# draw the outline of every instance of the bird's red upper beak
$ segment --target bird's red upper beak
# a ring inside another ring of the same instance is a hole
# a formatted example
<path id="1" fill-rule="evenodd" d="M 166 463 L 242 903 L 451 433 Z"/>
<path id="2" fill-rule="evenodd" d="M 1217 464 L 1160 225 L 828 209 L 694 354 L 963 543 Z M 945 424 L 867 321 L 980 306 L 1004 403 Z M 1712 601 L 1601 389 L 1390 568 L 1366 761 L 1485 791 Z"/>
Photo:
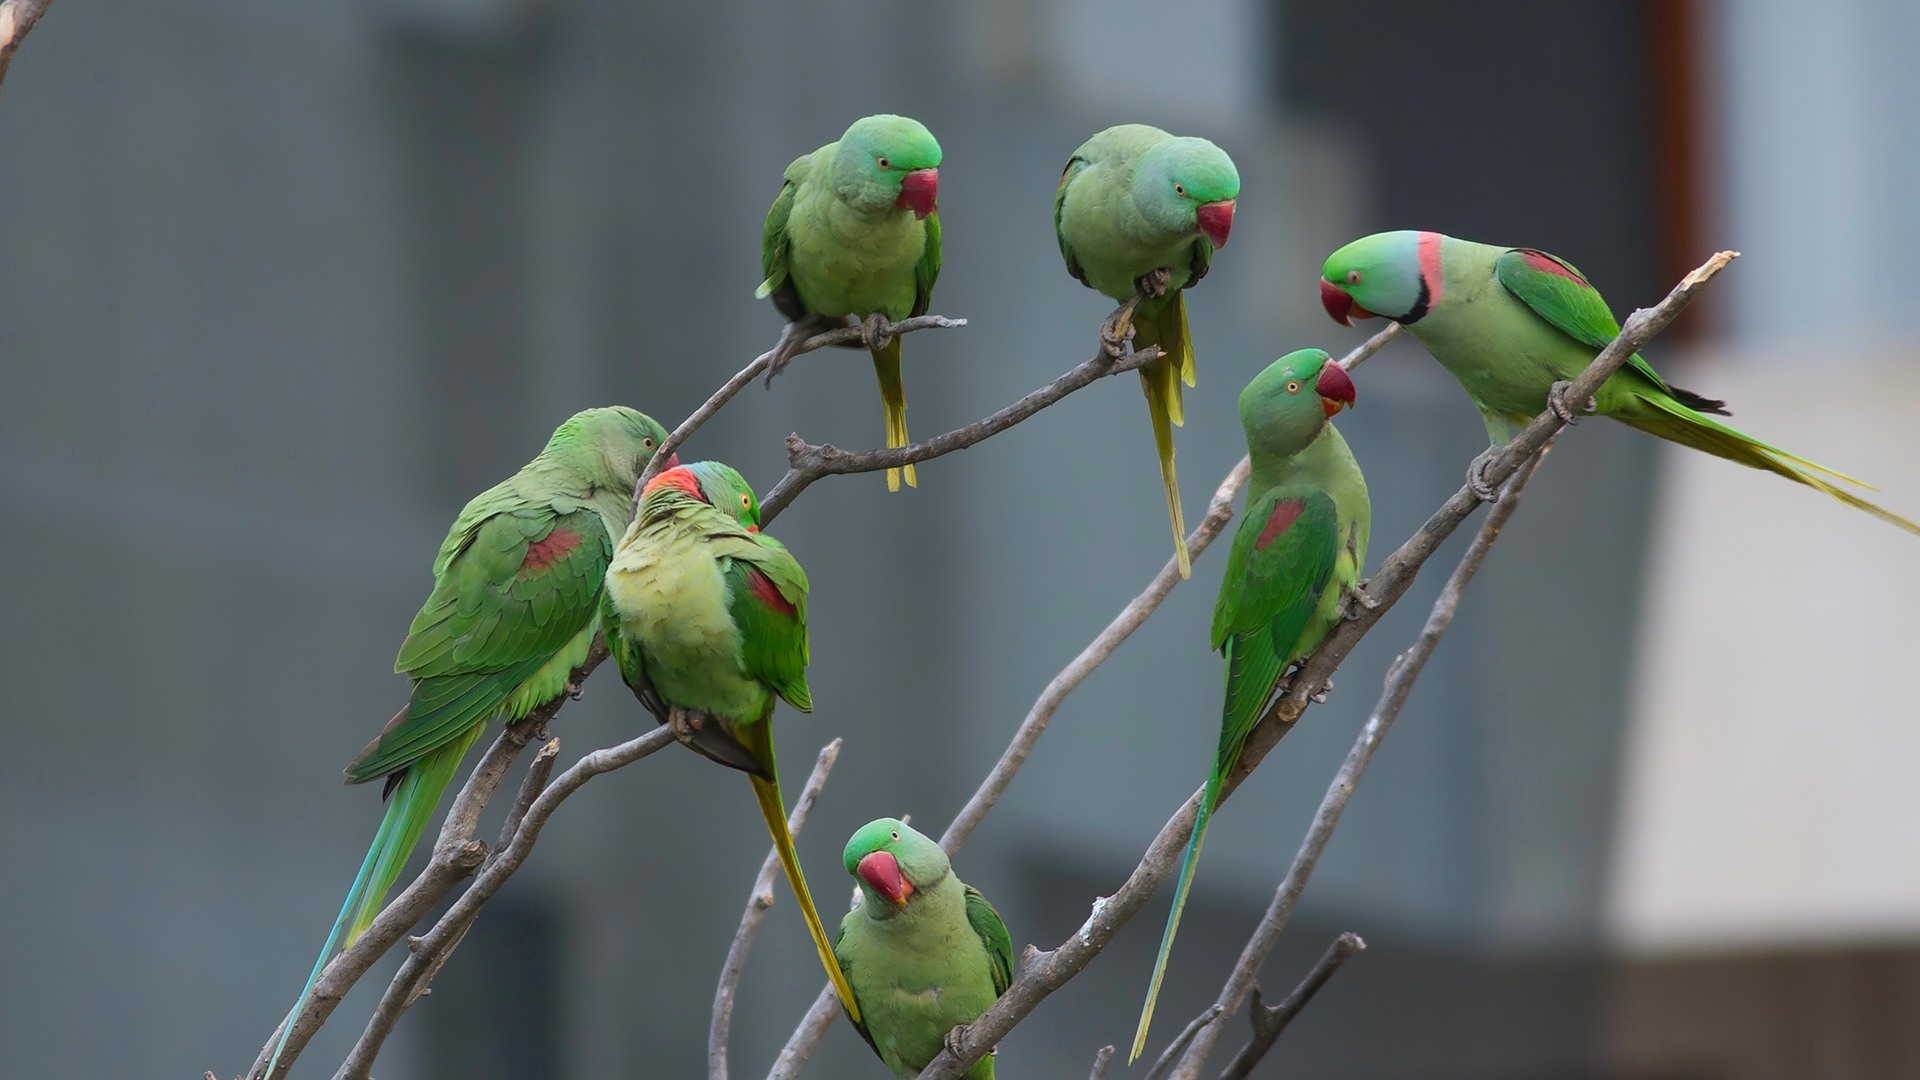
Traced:
<path id="1" fill-rule="evenodd" d="M 915 891 L 911 883 L 905 879 L 894 856 L 887 851 L 874 851 L 863 857 L 856 866 L 856 873 L 869 888 L 892 904 L 903 905 Z"/>
<path id="2" fill-rule="evenodd" d="M 679 467 L 681 463 L 677 453 L 669 455 L 662 466 L 661 471 Z"/>
<path id="3" fill-rule="evenodd" d="M 1227 244 L 1231 230 L 1236 200 L 1223 200 L 1200 205 L 1196 211 L 1199 228 L 1208 238 L 1215 248 L 1222 248 Z"/>
<path id="4" fill-rule="evenodd" d="M 896 208 L 912 209 L 917 219 L 924 219 L 937 209 L 938 168 L 926 168 L 909 171 L 902 177 L 900 194 L 896 202 Z"/>
<path id="5" fill-rule="evenodd" d="M 1352 326 L 1351 319 L 1362 319 L 1374 317 L 1372 313 L 1355 303 L 1349 294 L 1323 277 L 1320 281 L 1320 297 L 1324 308 L 1334 320 L 1345 326 Z"/>
<path id="6" fill-rule="evenodd" d="M 1323 408 L 1329 418 L 1344 408 L 1352 407 L 1357 399 L 1355 385 L 1346 371 L 1339 363 L 1330 360 L 1324 366 L 1316 382 L 1315 390 L 1322 398 Z"/>

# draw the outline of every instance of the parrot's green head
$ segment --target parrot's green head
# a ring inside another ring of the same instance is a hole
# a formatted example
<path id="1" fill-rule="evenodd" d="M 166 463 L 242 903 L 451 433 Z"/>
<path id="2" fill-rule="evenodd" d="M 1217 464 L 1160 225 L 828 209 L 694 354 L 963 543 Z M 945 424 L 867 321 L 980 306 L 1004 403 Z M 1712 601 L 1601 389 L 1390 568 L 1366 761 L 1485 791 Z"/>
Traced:
<path id="1" fill-rule="evenodd" d="M 646 485 L 640 516 L 686 508 L 689 500 L 711 506 L 731 516 L 750 532 L 758 532 L 760 511 L 757 497 L 742 475 L 730 466 L 714 461 L 702 461 L 684 465 L 675 465 L 655 475 Z"/>
<path id="2" fill-rule="evenodd" d="M 624 406 L 612 406 L 585 410 L 572 416 L 555 431 L 542 454 L 560 457 L 580 468 L 599 486 L 630 492 L 658 448 L 667 438 L 669 432 L 649 416 Z M 669 458 L 668 465 L 677 464 L 676 458 Z"/>
<path id="3" fill-rule="evenodd" d="M 891 208 L 911 211 L 920 220 L 937 210 L 938 170 L 943 152 L 931 132 L 921 122 L 902 116 L 883 114 L 860 118 L 840 138 L 831 165 L 831 184 L 838 198 L 859 210 L 875 213 Z"/>
<path id="4" fill-rule="evenodd" d="M 1283 356 L 1257 375 L 1243 390 L 1239 399 L 1239 410 L 1249 446 L 1261 448 L 1277 455 L 1291 455 L 1309 446 L 1340 410 L 1354 405 L 1356 387 L 1344 368 L 1320 349 L 1304 349 Z"/>
<path id="5" fill-rule="evenodd" d="M 950 861 L 937 843 L 896 818 L 881 818 L 866 824 L 852 835 L 842 855 L 846 870 L 858 879 L 868 912 L 877 917 L 889 917 L 906 907 L 914 895 L 936 886 L 950 873 Z"/>
<path id="6" fill-rule="evenodd" d="M 1331 317 L 1343 325 L 1352 325 L 1350 320 L 1381 316 L 1406 325 L 1419 321 L 1439 299 L 1442 291 L 1441 260 L 1441 233 L 1402 230 L 1365 236 L 1335 251 L 1324 263 L 1320 289 L 1322 302 Z"/>
<path id="7" fill-rule="evenodd" d="M 1132 194 L 1136 208 L 1151 225 L 1174 235 L 1205 235 L 1216 249 L 1227 245 L 1241 182 L 1232 159 L 1214 143 L 1198 137 L 1177 137 L 1161 141 L 1142 154 L 1134 172 Z"/>

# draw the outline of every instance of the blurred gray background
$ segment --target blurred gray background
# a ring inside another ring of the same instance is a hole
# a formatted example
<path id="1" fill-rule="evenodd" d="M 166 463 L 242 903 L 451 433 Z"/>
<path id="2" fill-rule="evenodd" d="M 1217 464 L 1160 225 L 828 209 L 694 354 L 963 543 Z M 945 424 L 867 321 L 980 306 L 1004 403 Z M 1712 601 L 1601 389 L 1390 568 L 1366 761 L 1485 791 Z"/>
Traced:
<path id="1" fill-rule="evenodd" d="M 1360 341 L 1318 311 L 1313 283 L 1325 252 L 1359 233 L 1406 226 L 1550 249 L 1579 263 L 1625 314 L 1720 246 L 1750 253 L 1655 355 L 1683 386 L 1712 359 L 1710 392 L 1778 403 L 1739 422 L 1880 481 L 1896 508 L 1917 510 L 1913 305 L 1882 252 L 1920 239 L 1910 46 L 1920 20 L 1904 0 L 1512 4 L 970 0 L 948 4 L 397 0 L 302 5 L 241 0 L 60 0 L 22 50 L 0 103 L 0 517 L 15 545 L 0 574 L 8 752 L 0 762 L 0 1070 L 9 1076 L 184 1077 L 241 1072 L 295 994 L 379 817 L 377 791 L 339 786 L 339 770 L 405 695 L 390 665 L 444 529 L 467 497 L 522 464 L 571 411 L 618 401 L 674 424 L 779 332 L 771 306 L 753 301 L 761 223 L 784 165 L 870 111 L 914 114 L 941 138 L 945 266 L 932 307 L 972 325 L 907 339 L 912 431 L 923 438 L 990 412 L 1089 355 L 1108 304 L 1062 272 L 1049 205 L 1066 154 L 1099 127 L 1138 120 L 1213 138 L 1234 153 L 1245 183 L 1234 240 L 1190 302 L 1201 375 L 1178 446 L 1190 520 L 1241 452 L 1235 393 L 1280 352 Z M 1825 717 L 1813 740 L 1887 762 L 1885 778 L 1771 773 L 1759 794 L 1694 788 L 1691 758 L 1643 776 L 1628 745 L 1660 747 L 1662 686 L 1703 686 L 1734 739 L 1761 721 L 1713 703 L 1746 687 L 1798 735 L 1805 702 L 1765 689 L 1781 668 L 1713 668 L 1683 645 L 1762 633 L 1749 622 L 1702 623 L 1646 662 L 1685 583 L 1707 590 L 1696 612 L 1799 575 L 1822 584 L 1759 617 L 1911 658 L 1911 544 L 1765 477 L 1691 563 L 1655 522 L 1688 491 L 1748 482 L 1717 462 L 1681 474 L 1651 441 L 1596 421 L 1563 440 L 1363 786 L 1264 981 L 1277 997 L 1340 929 L 1371 942 L 1286 1036 L 1261 1075 L 1330 1077 L 1920 1077 L 1917 864 L 1874 838 L 1913 819 L 1910 793 L 1859 809 L 1858 890 L 1767 910 L 1729 938 L 1707 933 L 1752 880 L 1834 871 L 1758 854 L 1724 877 L 1645 874 L 1628 823 L 1726 848 L 1748 799 L 1792 806 L 1841 790 L 1906 791 L 1912 757 Z M 903 812 L 936 834 L 973 789 L 1043 685 L 1161 566 L 1167 545 L 1146 420 L 1133 380 L 1113 379 L 974 450 L 921 466 L 921 489 L 889 497 L 879 475 L 821 481 L 776 526 L 812 576 L 815 714 L 778 721 L 790 784 L 835 735 L 847 750 L 799 846 L 830 920 L 843 908 L 842 842 L 864 820 Z M 381 1058 L 382 1079 L 699 1076 L 712 986 L 766 840 L 742 780 L 677 749 L 592 783 L 569 802 Z M 1031 762 L 958 861 L 1024 943 L 1057 944 L 1203 777 L 1216 732 L 1219 669 L 1203 634 L 1222 562 L 1218 551 L 1061 711 Z M 1217 822 L 1160 1010 L 1164 1039 L 1212 997 L 1440 575 L 1431 572 L 1346 665 L 1331 703 L 1315 710 Z M 1454 489 L 1483 436 L 1454 383 L 1405 345 L 1365 367 L 1345 430 L 1373 488 L 1376 562 Z M 880 413 L 865 358 L 838 349 L 804 357 L 769 392 L 750 388 L 683 451 L 734 462 L 764 491 L 784 469 L 783 436 L 874 446 Z M 1129 1035 L 1165 908 L 1163 899 L 1000 1049 L 1005 1077 L 1083 1076 L 1095 1048 Z M 733 1035 L 736 1075 L 759 1076 L 822 980 L 784 884 L 748 968 Z M 604 671 L 556 723 L 564 763 L 651 723 Z M 326 1076 L 364 1023 L 377 989 L 351 995 L 294 1072 Z M 875 1078 L 884 1072 L 841 1023 L 811 1074 Z M 1882 582 L 1865 615 L 1822 563 Z M 1813 344 L 1836 396 L 1806 410 L 1805 361 Z M 1768 555 L 1774 527 L 1819 538 L 1804 561 Z M 1759 576 L 1697 574 L 1738 545 Z M 1667 918 L 1671 880 L 1699 886 L 1685 917 Z M 1816 750 L 1769 738 L 1788 768 Z M 1864 719 L 1912 720 L 1905 696 L 1891 704 Z"/>

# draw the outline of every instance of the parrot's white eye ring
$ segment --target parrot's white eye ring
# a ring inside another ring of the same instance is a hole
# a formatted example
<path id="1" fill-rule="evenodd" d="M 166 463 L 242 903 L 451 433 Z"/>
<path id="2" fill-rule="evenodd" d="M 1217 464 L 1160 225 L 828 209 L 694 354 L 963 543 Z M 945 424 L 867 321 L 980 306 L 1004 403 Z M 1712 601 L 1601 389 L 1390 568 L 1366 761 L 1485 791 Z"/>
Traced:
<path id="1" fill-rule="evenodd" d="M 1183 184 L 1176 182 L 1174 185 L 1174 193 L 1179 197 L 1185 197 L 1187 192 Z"/>
<path id="2" fill-rule="evenodd" d="M 1356 270 L 1351 270 L 1346 274 L 1346 279 L 1349 285 L 1356 285 L 1360 284 L 1362 277 L 1361 271 Z"/>
<path id="3" fill-rule="evenodd" d="M 897 831 L 890 832 L 891 840 L 898 842 L 897 841 L 901 840 L 901 834 Z"/>
<path id="4" fill-rule="evenodd" d="M 1297 381 L 1289 381 L 1285 387 L 1286 392 L 1290 394 L 1297 394 L 1301 388 L 1301 384 Z"/>
<path id="5" fill-rule="evenodd" d="M 884 156 L 880 156 L 876 158 L 876 166 L 884 171 L 890 169 L 890 163 L 888 158 Z"/>

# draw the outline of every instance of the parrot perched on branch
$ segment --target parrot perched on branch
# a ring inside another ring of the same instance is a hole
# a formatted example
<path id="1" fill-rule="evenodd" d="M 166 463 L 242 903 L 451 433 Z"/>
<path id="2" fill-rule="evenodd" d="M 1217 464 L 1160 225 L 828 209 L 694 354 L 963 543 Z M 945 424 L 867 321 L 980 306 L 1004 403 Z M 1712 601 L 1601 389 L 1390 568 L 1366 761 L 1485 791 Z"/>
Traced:
<path id="1" fill-rule="evenodd" d="M 1308 348 L 1283 356 L 1254 378 L 1240 394 L 1239 409 L 1251 460 L 1245 510 L 1235 535 L 1213 616 L 1210 643 L 1226 659 L 1225 690 L 1219 742 L 1194 823 L 1130 1057 L 1136 1060 L 1143 1050 L 1156 1001 L 1206 830 L 1225 782 L 1290 666 L 1305 660 L 1341 620 L 1347 594 L 1356 588 L 1370 533 L 1370 503 L 1364 476 L 1330 418 L 1355 402 L 1355 386 L 1343 368 L 1322 351 Z"/>
<path id="2" fill-rule="evenodd" d="M 1405 230 L 1370 235 L 1344 246 L 1326 259 L 1319 287 L 1324 308 L 1338 322 L 1378 316 L 1400 323 L 1459 381 L 1480 412 L 1492 444 L 1504 444 L 1547 407 L 1570 421 L 1575 414 L 1560 384 L 1573 380 L 1621 330 L 1602 297 L 1574 265 L 1541 250 L 1484 245 L 1428 232 Z M 1730 415 L 1724 402 L 1672 386 L 1637 354 L 1602 384 L 1592 403 L 1596 412 L 1666 440 L 1799 482 L 1908 531 L 1920 534 L 1920 525 L 1891 512 L 1832 482 L 1868 485 L 1745 434 L 1712 417 Z M 1480 474 L 1489 455 L 1481 455 L 1468 477 L 1483 498 L 1494 494 Z"/>
<path id="3" fill-rule="evenodd" d="M 859 882 L 860 903 L 844 917 L 833 946 L 835 954 L 862 1012 L 854 1026 L 893 1074 L 903 1080 L 917 1076 L 941 1052 L 952 1029 L 976 1020 L 1006 991 L 1014 976 L 1013 944 L 1003 921 L 983 895 L 954 876 L 948 857 L 937 843 L 897 819 L 881 818 L 862 827 L 850 838 L 843 855 L 846 868 Z M 994 1080 L 994 1057 L 984 1057 L 965 1074 L 966 1080 Z"/>
<path id="4" fill-rule="evenodd" d="M 900 340 L 879 335 L 880 326 L 926 313 L 941 264 L 941 234 L 937 203 L 940 145 L 924 125 L 907 117 L 884 114 L 859 119 L 837 140 L 791 162 L 765 221 L 762 254 L 763 280 L 755 295 L 772 298 L 777 309 L 793 324 L 776 350 L 767 379 L 781 372 L 808 327 L 843 325 L 849 315 L 861 321 L 862 337 L 871 353 L 884 406 L 886 447 L 908 445 Z M 899 490 L 903 469 L 887 469 L 888 490 Z M 914 465 L 903 467 L 907 485 L 918 486 Z"/>
<path id="5" fill-rule="evenodd" d="M 414 681 L 410 700 L 345 770 L 349 784 L 385 778 L 386 809 L 378 831 L 264 1074 L 272 1077 L 287 1036 L 335 946 L 346 947 L 371 924 L 468 749 L 495 717 L 513 723 L 565 693 L 572 671 L 584 661 L 600 624 L 600 588 L 616 542 L 626 527 L 637 479 L 668 434 L 655 420 L 627 407 L 606 407 L 579 412 L 559 427 L 539 455 L 517 473 L 468 502 L 449 531 L 434 562 L 434 588 L 411 625 L 394 666 Z"/>
<path id="6" fill-rule="evenodd" d="M 1183 294 L 1206 275 L 1215 249 L 1227 243 L 1241 183 L 1227 153 L 1203 138 L 1175 136 L 1149 125 L 1129 124 L 1109 128 L 1089 138 L 1067 161 L 1053 202 L 1057 241 L 1070 275 L 1119 303 L 1141 297 L 1131 316 L 1110 318 L 1101 333 L 1108 351 L 1115 355 L 1129 335 L 1136 350 L 1157 344 L 1166 354 L 1138 369 L 1153 428 L 1179 571 L 1184 579 L 1191 571 L 1176 473 L 1172 428 L 1184 424 L 1182 385 L 1194 386 L 1196 377 Z"/>
<path id="7" fill-rule="evenodd" d="M 812 706 L 805 670 L 809 659 L 807 629 L 808 582 L 803 569 L 782 544 L 759 531 L 759 503 L 739 472 L 718 462 L 699 462 L 662 471 L 646 484 L 638 511 L 607 568 L 603 618 L 609 650 L 628 686 L 661 724 L 673 724 L 677 738 L 715 762 L 745 772 L 828 977 L 848 1014 L 858 1023 L 861 1012 L 835 959 L 796 855 L 779 782 L 771 723 L 777 698 L 806 713 Z"/>

